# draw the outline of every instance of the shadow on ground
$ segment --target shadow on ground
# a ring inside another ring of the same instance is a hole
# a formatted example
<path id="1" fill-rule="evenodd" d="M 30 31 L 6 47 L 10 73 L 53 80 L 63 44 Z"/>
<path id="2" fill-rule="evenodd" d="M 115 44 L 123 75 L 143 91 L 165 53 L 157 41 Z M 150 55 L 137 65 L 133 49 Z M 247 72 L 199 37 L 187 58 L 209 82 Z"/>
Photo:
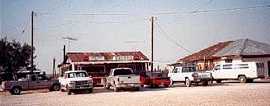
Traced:
<path id="1" fill-rule="evenodd" d="M 139 88 L 141 89 L 138 91 L 133 90 L 135 89 L 122 89 L 117 92 L 140 92 L 155 91 L 160 91 L 167 90 L 167 88 L 162 87 L 158 87 L 154 88 L 146 86 L 146 87 Z M 106 89 L 102 87 L 97 87 L 95 88 L 93 93 L 101 93 L 114 92 L 112 88 L 110 89 Z"/>

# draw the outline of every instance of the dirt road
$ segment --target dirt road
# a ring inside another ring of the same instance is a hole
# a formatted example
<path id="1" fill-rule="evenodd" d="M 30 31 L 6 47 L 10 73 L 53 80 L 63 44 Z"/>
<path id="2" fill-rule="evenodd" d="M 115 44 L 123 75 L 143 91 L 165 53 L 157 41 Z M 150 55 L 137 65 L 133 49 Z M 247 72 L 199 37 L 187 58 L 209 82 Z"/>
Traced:
<path id="1" fill-rule="evenodd" d="M 129 91 L 113 92 L 109 90 L 105 90 L 102 88 L 95 88 L 94 93 L 90 94 L 81 94 L 69 95 L 65 92 L 47 92 L 46 90 L 36 91 L 29 91 L 25 92 L 21 95 L 14 96 L 7 93 L 0 93 L 0 102 L 1 106 L 23 106 L 27 105 L 40 106 L 84 106 L 88 105 L 95 106 L 168 106 L 191 105 L 232 105 L 263 106 L 270 105 L 270 83 L 250 83 L 246 84 L 234 83 L 223 83 L 221 84 L 216 84 L 212 86 L 200 86 L 187 88 L 182 85 L 181 84 L 171 88 L 154 88 L 156 89 L 144 88 L 138 92 L 134 91 L 134 92 Z"/>

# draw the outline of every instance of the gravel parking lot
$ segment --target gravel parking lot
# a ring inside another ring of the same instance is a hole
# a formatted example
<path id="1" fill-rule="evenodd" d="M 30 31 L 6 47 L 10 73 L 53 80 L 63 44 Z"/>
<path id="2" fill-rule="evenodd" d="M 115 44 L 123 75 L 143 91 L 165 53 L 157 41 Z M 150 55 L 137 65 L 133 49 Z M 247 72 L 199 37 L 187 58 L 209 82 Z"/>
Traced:
<path id="1" fill-rule="evenodd" d="M 83 94 L 67 95 L 67 93 L 58 91 L 56 92 L 48 92 L 47 90 L 29 91 L 25 92 L 21 95 L 11 95 L 6 92 L 0 92 L 0 98 L 1 106 L 23 106 L 27 105 L 42 106 L 48 105 L 49 106 L 59 106 L 57 105 L 66 106 L 74 106 L 79 105 L 83 106 L 87 105 L 98 106 L 136 106 L 168 106 L 191 105 L 230 105 L 265 106 L 270 105 L 270 83 L 264 83 L 249 83 L 245 84 L 235 83 L 227 83 L 215 84 L 211 86 L 202 86 L 192 87 L 188 88 L 181 84 L 175 86 L 171 88 L 153 88 L 155 89 L 148 88 L 144 88 L 139 91 L 127 91 L 115 92 L 101 88 L 95 88 L 94 93 L 88 94 Z"/>

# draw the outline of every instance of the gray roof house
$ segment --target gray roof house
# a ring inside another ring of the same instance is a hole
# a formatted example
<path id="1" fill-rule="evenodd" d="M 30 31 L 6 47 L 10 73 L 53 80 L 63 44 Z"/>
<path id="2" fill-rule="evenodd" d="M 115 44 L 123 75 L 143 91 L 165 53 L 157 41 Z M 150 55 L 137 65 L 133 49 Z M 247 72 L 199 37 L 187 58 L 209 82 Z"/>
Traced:
<path id="1" fill-rule="evenodd" d="M 236 40 L 227 45 L 226 47 L 219 51 L 216 54 L 212 55 L 218 57 L 233 56 L 240 56 L 249 57 L 266 56 L 270 56 L 270 45 L 265 43 L 260 42 L 249 39 L 238 39 L 240 40 Z"/>
<path id="2" fill-rule="evenodd" d="M 255 62 L 259 65 L 256 66 L 260 66 L 261 72 L 262 74 L 263 72 L 265 77 L 270 76 L 270 44 L 265 43 L 249 39 L 237 39 L 239 40 L 220 42 L 218 43 L 209 47 L 187 56 L 180 59 L 173 65 L 175 66 L 181 64 L 195 64 L 199 70 L 208 70 L 213 68 L 215 63 L 224 62 L 240 61 L 247 62 Z"/>

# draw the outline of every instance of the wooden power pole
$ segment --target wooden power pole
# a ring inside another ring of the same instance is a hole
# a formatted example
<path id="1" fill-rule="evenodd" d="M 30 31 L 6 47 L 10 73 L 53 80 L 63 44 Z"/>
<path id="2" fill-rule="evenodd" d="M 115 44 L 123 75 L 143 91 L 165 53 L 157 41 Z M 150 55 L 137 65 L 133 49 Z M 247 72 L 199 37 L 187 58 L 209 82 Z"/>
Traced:
<path id="1" fill-rule="evenodd" d="M 57 77 L 56 76 L 56 72 L 55 68 L 56 60 L 57 59 L 53 58 L 53 78 Z"/>
<path id="2" fill-rule="evenodd" d="M 33 33 L 34 33 L 33 29 L 33 25 L 34 19 L 33 20 L 34 16 L 34 11 L 32 11 L 31 16 L 31 73 L 33 73 L 34 69 L 34 51 L 33 40 L 34 42 Z"/>
<path id="3" fill-rule="evenodd" d="M 151 20 L 151 72 L 153 72 L 153 66 L 154 64 L 153 65 L 154 55 L 154 37 L 153 39 L 154 35 L 154 18 L 152 15 Z"/>
<path id="4" fill-rule="evenodd" d="M 66 58 L 66 46 L 64 44 L 63 51 L 63 64 L 65 64 Z"/>

